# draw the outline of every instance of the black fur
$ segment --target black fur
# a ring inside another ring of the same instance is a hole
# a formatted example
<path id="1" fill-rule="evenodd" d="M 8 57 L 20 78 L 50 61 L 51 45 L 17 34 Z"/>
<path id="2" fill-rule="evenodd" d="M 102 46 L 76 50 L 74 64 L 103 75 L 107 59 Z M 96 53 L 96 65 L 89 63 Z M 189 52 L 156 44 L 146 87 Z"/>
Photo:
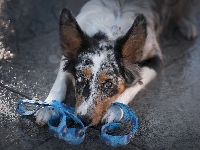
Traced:
<path id="1" fill-rule="evenodd" d="M 73 58 L 74 59 L 68 58 L 66 55 L 65 58 L 61 61 L 66 61 L 64 67 L 63 69 L 62 67 L 63 71 L 66 71 L 74 75 L 75 71 L 75 68 L 74 68 L 76 60 Z"/>
<path id="2" fill-rule="evenodd" d="M 99 32 L 95 34 L 91 39 L 95 39 L 99 41 L 102 40 L 107 40 L 108 39 L 106 35 L 104 34 L 106 33 Z"/>
<path id="3" fill-rule="evenodd" d="M 163 67 L 163 63 L 162 59 L 158 56 L 154 56 L 151 58 L 138 63 L 139 66 L 142 67 L 148 67 L 155 70 L 158 74 L 159 73 L 161 72 Z"/>

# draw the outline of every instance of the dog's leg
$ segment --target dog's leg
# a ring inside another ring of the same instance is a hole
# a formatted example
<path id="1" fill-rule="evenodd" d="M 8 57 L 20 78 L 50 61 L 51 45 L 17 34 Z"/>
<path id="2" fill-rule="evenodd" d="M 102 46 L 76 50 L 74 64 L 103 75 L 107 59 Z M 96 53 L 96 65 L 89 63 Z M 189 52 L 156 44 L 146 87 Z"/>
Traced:
<path id="1" fill-rule="evenodd" d="M 183 36 L 189 40 L 195 39 L 197 37 L 198 33 L 196 26 L 188 19 L 183 17 L 181 19 L 180 17 L 177 21 L 177 25 L 180 26 L 180 32 Z"/>
<path id="2" fill-rule="evenodd" d="M 141 84 L 137 83 L 137 84 L 126 89 L 115 101 L 115 102 L 119 102 L 122 103 L 127 104 L 131 101 L 133 100 L 133 99 L 139 91 L 145 87 L 149 82 L 155 78 L 157 74 L 155 70 L 148 67 L 143 67 L 141 70 L 141 72 L 142 80 L 141 80 L 143 84 Z M 119 107 L 113 106 L 114 107 L 110 107 L 105 115 L 102 120 L 102 122 L 109 122 L 118 121 L 123 117 L 123 113 Z"/>
<path id="3" fill-rule="evenodd" d="M 172 17 L 177 24 L 179 27 L 180 25 L 180 33 L 186 38 L 190 40 L 191 39 L 195 39 L 197 37 L 198 33 L 198 31 L 195 25 L 190 21 L 188 15 L 189 17 L 189 12 L 191 8 L 189 8 L 190 6 L 190 1 L 186 0 L 183 0 L 181 1 L 173 8 Z"/>
<path id="4" fill-rule="evenodd" d="M 52 101 L 53 100 L 57 100 L 61 102 L 65 99 L 67 87 L 67 83 L 70 78 L 70 74 L 66 72 L 63 71 L 63 68 L 65 64 L 64 57 L 65 56 L 62 56 L 59 69 L 57 76 L 57 77 L 49 94 L 45 101 L 48 102 Z M 35 115 L 36 117 L 36 122 L 41 125 L 42 125 L 46 124 L 49 118 L 53 115 L 53 111 L 52 111 L 49 109 L 45 108 L 41 108 L 40 111 L 39 109 Z"/>

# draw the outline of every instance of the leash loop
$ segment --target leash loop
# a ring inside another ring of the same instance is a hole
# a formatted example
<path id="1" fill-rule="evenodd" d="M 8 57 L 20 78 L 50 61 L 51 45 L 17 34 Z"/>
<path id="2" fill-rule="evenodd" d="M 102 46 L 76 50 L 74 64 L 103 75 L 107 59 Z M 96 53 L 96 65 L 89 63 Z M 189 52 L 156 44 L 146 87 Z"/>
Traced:
<path id="1" fill-rule="evenodd" d="M 119 106 L 122 110 L 124 115 L 121 121 L 121 123 L 110 123 L 103 125 L 103 127 L 101 129 L 101 139 L 105 144 L 110 145 L 114 147 L 121 146 L 128 144 L 134 136 L 135 133 L 138 126 L 138 119 L 136 115 L 133 110 L 128 107 L 128 106 L 118 102 L 114 102 L 116 103 L 112 103 L 111 105 L 115 105 Z M 131 131 L 127 134 L 122 136 L 116 136 L 108 134 L 108 131 L 111 131 L 121 126 L 126 123 L 130 118 L 131 124 L 132 122 L 132 127 Z"/>
<path id="2" fill-rule="evenodd" d="M 81 143 L 84 140 L 86 131 L 89 126 L 85 126 L 82 122 L 78 117 L 74 115 L 74 108 L 73 108 L 58 101 L 54 100 L 49 103 L 44 102 L 40 101 L 30 100 L 25 99 L 18 102 L 17 107 L 18 112 L 22 115 L 31 115 L 33 114 L 41 108 L 50 108 L 54 111 L 55 115 L 51 117 L 48 121 L 49 130 L 52 135 L 57 138 L 64 140 L 68 143 L 70 144 L 77 145 Z M 134 136 L 135 133 L 138 126 L 138 119 L 134 111 L 127 106 L 127 105 L 117 102 L 116 102 L 111 104 L 111 105 L 115 105 L 121 108 L 123 112 L 124 115 L 121 121 L 122 122 L 116 122 L 108 123 L 102 126 L 101 131 L 101 138 L 102 142 L 108 145 L 116 147 L 118 146 L 122 146 L 128 144 Z M 130 120 L 132 124 L 131 131 L 127 134 L 121 136 L 117 136 L 111 135 L 108 132 L 113 130 L 121 126 L 127 122 L 129 120 Z M 23 105 L 29 105 L 36 106 L 36 108 L 29 110 L 23 107 Z"/>
<path id="3" fill-rule="evenodd" d="M 48 104 L 48 103 L 40 101 L 30 100 L 27 99 L 19 101 L 17 105 L 17 109 L 19 113 L 19 114 L 24 115 L 31 115 L 38 111 L 40 108 L 49 107 L 51 106 Z M 23 107 L 23 105 L 35 106 L 37 107 L 31 110 L 29 110 Z"/>

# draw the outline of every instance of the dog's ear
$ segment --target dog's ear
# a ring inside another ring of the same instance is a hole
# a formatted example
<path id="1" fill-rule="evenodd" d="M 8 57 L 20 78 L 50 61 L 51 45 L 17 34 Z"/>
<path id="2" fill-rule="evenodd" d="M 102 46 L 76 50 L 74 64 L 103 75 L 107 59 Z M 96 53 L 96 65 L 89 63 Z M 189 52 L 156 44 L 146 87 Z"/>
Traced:
<path id="1" fill-rule="evenodd" d="M 82 46 L 85 34 L 84 33 L 81 29 L 76 20 L 72 14 L 71 11 L 65 8 L 64 8 L 61 13 L 60 17 L 59 28 L 60 38 L 62 46 L 62 54 L 68 57 L 68 58 L 72 58 L 76 56 Z"/>
<path id="2" fill-rule="evenodd" d="M 132 26 L 125 35 L 117 40 L 116 45 L 116 49 L 122 62 L 122 65 L 124 69 L 125 75 L 126 81 L 127 79 L 127 84 L 132 84 L 140 80 L 139 73 L 139 68 L 137 64 L 138 63 L 140 62 L 143 54 L 143 50 L 145 43 L 147 35 L 147 26 L 146 19 L 143 14 L 139 15 L 138 15 L 134 22 Z"/>

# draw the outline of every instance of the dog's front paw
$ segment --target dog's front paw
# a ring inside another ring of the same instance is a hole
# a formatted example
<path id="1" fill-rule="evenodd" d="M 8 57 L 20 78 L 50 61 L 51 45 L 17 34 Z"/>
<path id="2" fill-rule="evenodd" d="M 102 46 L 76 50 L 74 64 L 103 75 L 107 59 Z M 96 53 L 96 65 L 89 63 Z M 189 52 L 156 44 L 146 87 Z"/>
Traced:
<path id="1" fill-rule="evenodd" d="M 104 123 L 117 122 L 121 120 L 123 116 L 123 112 L 120 107 L 112 105 L 113 106 L 110 106 L 107 112 L 102 119 L 102 123 Z"/>
<path id="2" fill-rule="evenodd" d="M 35 115 L 36 119 L 36 123 L 42 126 L 46 124 L 48 121 L 50 117 L 54 115 L 54 112 L 49 108 L 42 108 L 38 110 Z"/>
<path id="3" fill-rule="evenodd" d="M 195 25 L 189 20 L 185 18 L 182 18 L 178 20 L 177 23 L 181 28 L 180 29 L 181 34 L 185 37 L 190 40 L 193 39 L 195 39 L 197 37 L 198 33 L 198 31 Z"/>

